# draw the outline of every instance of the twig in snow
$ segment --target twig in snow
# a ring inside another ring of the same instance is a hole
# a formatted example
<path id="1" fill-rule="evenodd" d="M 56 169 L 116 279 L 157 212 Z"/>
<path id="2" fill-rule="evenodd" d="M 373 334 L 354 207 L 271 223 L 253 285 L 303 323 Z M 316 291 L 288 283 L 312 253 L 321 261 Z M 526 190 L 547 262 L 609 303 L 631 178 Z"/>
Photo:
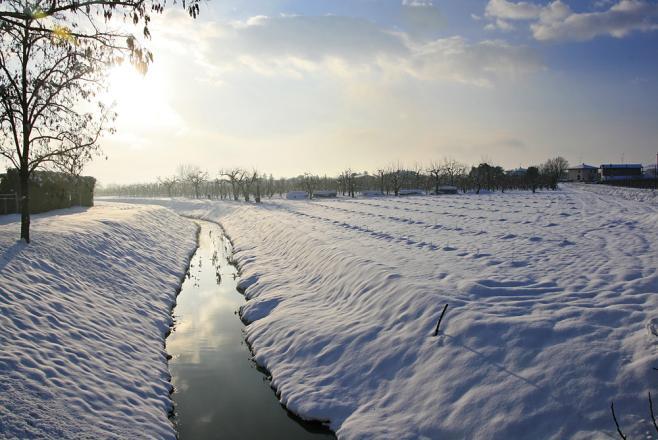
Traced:
<path id="1" fill-rule="evenodd" d="M 614 421 L 618 432 L 620 437 L 624 440 L 627 440 L 627 438 L 625 434 L 622 431 L 617 420 L 614 409 L 614 402 L 611 401 L 611 410 Z"/>
<path id="2" fill-rule="evenodd" d="M 439 331 L 439 327 L 448 307 L 448 305 L 447 303 L 444 307 L 437 324 L 434 334 L 434 336 L 437 336 Z"/>
<path id="3" fill-rule="evenodd" d="M 654 427 L 658 433 L 658 424 L 657 424 L 653 408 L 653 404 L 651 394 L 649 391 L 648 395 L 649 401 L 650 413 Z"/>

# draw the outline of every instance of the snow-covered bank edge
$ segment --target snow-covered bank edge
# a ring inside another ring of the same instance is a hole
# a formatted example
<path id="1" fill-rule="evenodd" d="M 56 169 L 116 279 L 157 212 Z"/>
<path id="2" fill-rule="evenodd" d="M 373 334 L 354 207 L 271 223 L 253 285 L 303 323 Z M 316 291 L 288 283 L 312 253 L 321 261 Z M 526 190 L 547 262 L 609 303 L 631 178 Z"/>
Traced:
<path id="1" fill-rule="evenodd" d="M 146 434 L 161 438 L 176 438 L 174 427 L 167 415 L 172 406 L 165 340 L 173 322 L 171 311 L 197 245 L 194 239 L 195 228 L 170 210 L 153 207 L 132 207 L 116 204 L 102 204 L 86 210 L 61 210 L 33 217 L 33 244 L 23 245 L 16 241 L 14 221 L 0 226 L 0 255 L 0 367 L 0 437 L 17 438 L 137 438 Z"/>

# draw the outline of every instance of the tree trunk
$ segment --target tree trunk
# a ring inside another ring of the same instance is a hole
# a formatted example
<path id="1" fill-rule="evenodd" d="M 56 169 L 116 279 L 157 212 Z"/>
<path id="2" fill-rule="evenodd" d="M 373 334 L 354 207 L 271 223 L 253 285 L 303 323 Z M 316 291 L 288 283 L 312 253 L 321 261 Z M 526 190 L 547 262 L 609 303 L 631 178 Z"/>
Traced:
<path id="1" fill-rule="evenodd" d="M 20 194 L 21 216 L 21 239 L 25 239 L 26 243 L 30 243 L 30 217 L 29 194 L 29 174 L 25 171 L 21 170 L 19 174 L 20 184 Z"/>

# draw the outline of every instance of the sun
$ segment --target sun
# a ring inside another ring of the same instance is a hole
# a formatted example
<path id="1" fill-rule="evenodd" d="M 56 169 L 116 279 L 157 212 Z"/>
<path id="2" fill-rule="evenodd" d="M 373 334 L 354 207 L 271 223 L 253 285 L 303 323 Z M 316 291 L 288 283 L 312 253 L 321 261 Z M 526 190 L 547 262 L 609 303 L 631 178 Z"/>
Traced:
<path id="1" fill-rule="evenodd" d="M 118 116 L 116 125 L 118 131 L 141 132 L 167 127 L 172 128 L 180 127 L 182 123 L 181 117 L 174 109 L 166 73 L 154 65 L 144 76 L 129 64 L 125 63 L 111 69 L 108 75 L 107 101 L 113 105 Z"/>

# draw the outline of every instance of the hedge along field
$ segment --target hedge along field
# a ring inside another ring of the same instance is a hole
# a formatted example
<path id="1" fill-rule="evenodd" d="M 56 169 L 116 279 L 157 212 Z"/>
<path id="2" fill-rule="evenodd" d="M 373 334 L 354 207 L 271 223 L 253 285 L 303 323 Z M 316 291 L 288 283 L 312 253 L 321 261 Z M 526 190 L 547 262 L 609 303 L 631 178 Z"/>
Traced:
<path id="1" fill-rule="evenodd" d="M 74 176 L 66 173 L 47 171 L 36 171 L 30 178 L 30 213 L 34 214 L 57 209 L 68 208 L 74 206 L 93 206 L 93 196 L 96 179 L 89 176 Z M 9 169 L 6 174 L 0 175 L 0 194 L 6 195 L 13 194 L 18 194 L 20 200 L 20 190 L 18 170 L 14 169 Z M 0 204 L 0 214 L 19 213 L 19 208 L 16 198 Z"/>

